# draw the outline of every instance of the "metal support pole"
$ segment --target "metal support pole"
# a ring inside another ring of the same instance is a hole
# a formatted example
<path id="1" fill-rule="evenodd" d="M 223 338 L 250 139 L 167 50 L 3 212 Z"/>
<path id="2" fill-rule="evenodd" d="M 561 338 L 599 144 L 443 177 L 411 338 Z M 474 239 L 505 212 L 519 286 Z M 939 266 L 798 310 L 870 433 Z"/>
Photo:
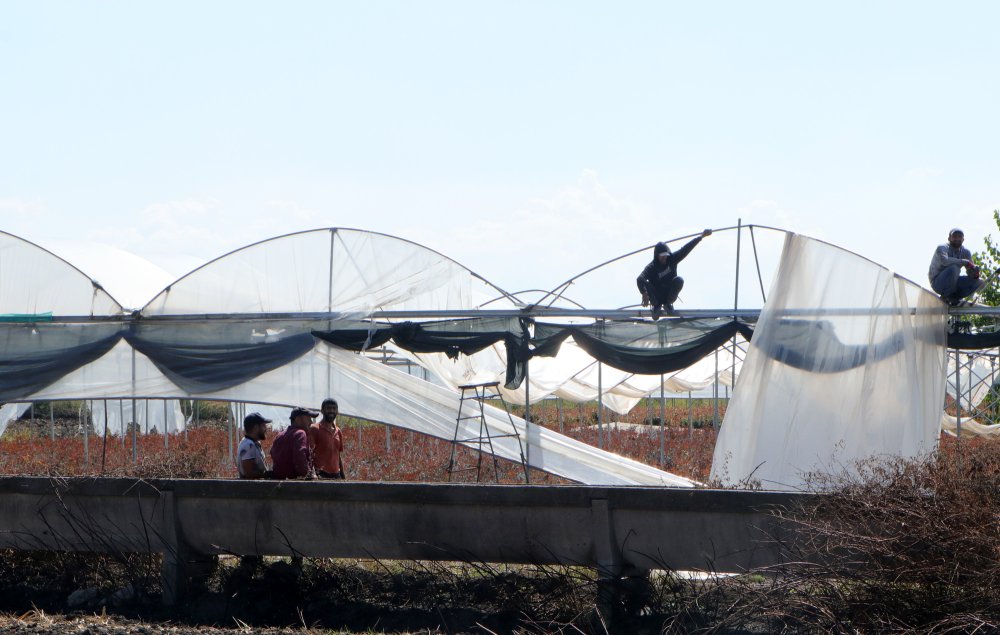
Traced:
<path id="1" fill-rule="evenodd" d="M 391 453 L 391 434 L 389 426 L 385 424 L 385 451 L 387 455 Z M 387 351 L 383 345 L 382 350 L 382 364 L 387 366 Z"/>
<path id="2" fill-rule="evenodd" d="M 688 400 L 689 408 L 688 417 L 689 437 L 693 437 L 693 406 L 692 395 L 691 391 L 688 391 Z"/>
<path id="3" fill-rule="evenodd" d="M 740 276 L 740 256 L 741 244 L 742 224 L 741 219 L 738 219 L 737 232 L 736 264 L 735 281 L 734 306 L 734 312 L 738 310 L 738 299 Z M 735 388 L 735 363 L 736 341 L 737 335 L 735 332 L 732 338 L 731 382 Z"/>
<path id="4" fill-rule="evenodd" d="M 665 405 L 664 382 L 664 375 L 660 374 L 660 421 L 659 425 L 660 455 L 660 466 L 662 467 L 665 462 L 665 433 L 664 429 L 665 423 Z"/>
<path id="5" fill-rule="evenodd" d="M 719 371 L 718 348 L 715 352 L 715 371 L 713 387 L 714 413 L 713 411 L 713 427 L 716 431 L 719 426 L 719 379 L 718 375 Z"/>
<path id="6" fill-rule="evenodd" d="M 959 354 L 959 349 L 955 348 L 955 365 L 956 373 L 955 384 L 956 388 L 955 392 L 956 412 L 956 449 L 960 450 L 961 445 L 962 427 L 961 412 L 962 408 L 961 403 L 960 359 Z M 958 452 L 958 458 L 961 458 L 960 452 Z"/>
<path id="7" fill-rule="evenodd" d="M 530 421 L 531 414 L 530 403 L 530 385 L 529 381 L 530 377 L 528 367 L 528 362 L 525 362 L 525 374 L 523 382 L 525 390 L 524 413 L 524 418 L 526 422 Z"/>
<path id="8" fill-rule="evenodd" d="M 525 468 L 525 481 L 527 485 L 529 481 L 529 472 L 531 449 L 531 438 L 530 397 L 530 361 L 525 359 L 524 368 L 524 379 L 523 384 L 525 388 L 525 439 L 524 446 L 526 467 Z"/>
<path id="9" fill-rule="evenodd" d="M 737 380 L 735 371 L 737 347 L 736 337 L 734 336 L 732 344 L 731 361 L 731 378 L 730 385 L 734 393 L 735 390 L 735 385 Z"/>
<path id="10" fill-rule="evenodd" d="M 557 402 L 558 422 L 560 434 L 564 432 L 564 421 L 563 406 L 563 402 L 562 398 L 557 398 Z"/>
<path id="11" fill-rule="evenodd" d="M 996 393 L 995 389 L 996 385 L 996 363 L 997 361 L 995 356 L 991 356 L 990 359 L 991 364 L 990 395 L 994 398 L 990 401 L 994 401 L 996 397 Z M 996 423 L 995 417 L 988 422 L 992 424 Z"/>
<path id="12" fill-rule="evenodd" d="M 602 373 L 602 363 L 598 360 L 598 447 L 603 449 L 604 445 L 603 412 L 603 396 Z"/>
<path id="13" fill-rule="evenodd" d="M 134 466 L 138 461 L 138 429 L 137 402 L 134 398 L 132 401 L 132 418 L 133 420 L 131 425 L 132 447 L 132 458 Z"/>
<path id="14" fill-rule="evenodd" d="M 741 219 L 738 219 L 737 232 L 736 261 L 735 276 L 734 307 L 734 311 L 738 309 L 739 279 L 740 281 L 740 256 L 741 242 L 742 224 Z"/>
<path id="15" fill-rule="evenodd" d="M 136 393 L 136 351 L 133 347 L 131 350 L 131 373 L 132 393 L 133 397 L 131 403 L 132 433 L 132 455 L 133 465 L 136 465 L 138 461 L 138 451 L 137 447 L 138 431 L 138 426 L 137 401 L 134 397 Z"/>
<path id="16" fill-rule="evenodd" d="M 754 259 L 758 276 L 758 277 L 762 299 L 766 304 L 766 294 L 764 288 L 759 262 L 758 254 L 756 246 L 754 233 L 752 224 L 749 227 L 754 255 Z"/>
<path id="17" fill-rule="evenodd" d="M 336 235 L 337 229 L 331 229 L 330 238 L 328 281 L 328 296 L 327 311 L 332 314 L 333 308 L 333 288 L 334 266 L 334 254 Z M 326 395 L 331 394 L 332 372 L 332 361 L 327 357 L 326 366 Z M 327 325 L 327 330 L 332 330 L 332 320 L 328 320 Z"/>
<path id="18" fill-rule="evenodd" d="M 55 430 L 54 407 L 54 402 L 49 402 L 50 410 L 50 437 L 54 442 L 55 438 Z"/>
<path id="19" fill-rule="evenodd" d="M 85 410 L 81 414 L 80 420 L 83 425 L 83 438 L 84 460 L 85 466 L 84 473 L 89 472 L 89 426 L 92 425 L 87 418 L 88 414 L 92 416 L 92 402 L 86 402 L 82 408 Z"/>
<path id="20" fill-rule="evenodd" d="M 101 469 L 101 473 L 103 476 L 105 469 L 107 441 L 108 429 L 108 415 L 107 400 L 103 399 L 104 417 L 104 425 L 102 449 Z"/>

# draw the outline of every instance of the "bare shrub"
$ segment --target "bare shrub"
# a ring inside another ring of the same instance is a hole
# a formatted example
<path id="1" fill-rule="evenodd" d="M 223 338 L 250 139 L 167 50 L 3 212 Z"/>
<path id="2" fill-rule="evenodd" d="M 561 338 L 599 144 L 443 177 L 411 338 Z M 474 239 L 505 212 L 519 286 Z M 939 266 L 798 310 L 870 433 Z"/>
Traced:
<path id="1" fill-rule="evenodd" d="M 936 455 L 920 460 L 882 458 L 865 461 L 849 474 L 810 476 L 810 488 L 826 492 L 800 508 L 781 512 L 796 536 L 787 544 L 787 563 L 729 579 L 720 579 L 697 594 L 672 624 L 673 630 L 716 632 L 736 628 L 751 628 L 774 632 L 930 632 L 945 633 L 996 632 L 1000 625 L 1000 449 L 994 442 L 964 442 L 960 454 L 948 443 Z"/>

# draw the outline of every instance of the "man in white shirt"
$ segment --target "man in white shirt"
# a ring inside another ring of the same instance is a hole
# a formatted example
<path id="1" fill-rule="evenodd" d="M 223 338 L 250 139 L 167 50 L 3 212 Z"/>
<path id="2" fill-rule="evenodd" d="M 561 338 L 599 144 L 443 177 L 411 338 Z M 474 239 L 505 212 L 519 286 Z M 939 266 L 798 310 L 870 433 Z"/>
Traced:
<path id="1" fill-rule="evenodd" d="M 260 442 L 266 438 L 267 426 L 271 421 L 257 412 L 253 412 L 246 415 L 243 424 L 245 435 L 238 447 L 238 458 L 237 463 L 240 479 L 258 479 L 270 477 L 270 472 L 267 468 Z"/>

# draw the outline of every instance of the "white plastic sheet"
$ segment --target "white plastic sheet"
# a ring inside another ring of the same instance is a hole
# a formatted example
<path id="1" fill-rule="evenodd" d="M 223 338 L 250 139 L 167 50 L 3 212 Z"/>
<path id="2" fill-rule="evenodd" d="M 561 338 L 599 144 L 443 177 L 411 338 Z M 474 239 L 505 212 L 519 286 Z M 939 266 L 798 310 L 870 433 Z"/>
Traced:
<path id="1" fill-rule="evenodd" d="M 858 460 L 878 455 L 916 457 L 937 448 L 945 380 L 946 306 L 932 294 L 865 259 L 825 243 L 789 233 L 784 248 L 778 274 L 771 289 L 720 432 L 713 460 L 712 477 L 730 485 L 756 481 L 768 488 L 797 489 L 806 486 L 809 472 L 852 470 Z"/>
<path id="2" fill-rule="evenodd" d="M 289 364 L 258 376 L 245 383 L 216 392 L 192 394 L 184 392 L 158 371 L 150 360 L 135 352 L 136 379 L 132 378 L 133 360 L 132 349 L 123 341 L 102 358 L 31 397 L 36 400 L 65 399 L 89 392 L 91 396 L 110 399 L 136 394 L 167 399 L 188 397 L 224 401 L 235 401 L 286 407 L 300 405 L 316 407 L 328 396 L 336 398 L 343 414 L 420 432 L 446 440 L 454 439 L 459 402 L 458 391 L 429 382 L 366 357 L 317 341 L 313 350 Z M 534 467 L 587 484 L 628 484 L 692 486 L 692 481 L 593 447 L 538 426 L 525 427 L 524 420 L 515 417 L 527 462 Z M 495 436 L 512 433 L 509 419 L 504 411 L 489 406 L 487 422 Z M 520 462 L 520 452 L 514 438 L 496 438 L 493 445 L 498 456 Z M 478 436 L 478 425 L 467 421 L 459 432 L 459 438 Z M 103 425 L 103 409 L 95 413 L 96 424 Z M 281 418 L 275 418 L 275 428 L 283 427 L 287 422 Z"/>
<path id="3" fill-rule="evenodd" d="M 4 433 L 9 425 L 20 417 L 31 408 L 31 403 L 14 402 L 3 405 L 0 409 L 0 436 Z"/>
<path id="4" fill-rule="evenodd" d="M 373 310 L 430 310 L 475 308 L 504 295 L 502 291 L 453 261 L 420 245 L 384 234 L 341 228 L 331 228 L 291 234 L 254 244 L 216 259 L 175 282 L 144 307 L 143 315 L 275 313 L 322 312 L 367 313 Z M 491 304 L 491 308 L 512 308 L 516 303 L 505 300 Z"/>
<path id="5" fill-rule="evenodd" d="M 1000 424 L 983 424 L 974 419 L 966 418 L 962 418 L 960 422 L 961 431 L 959 435 L 959 419 L 955 416 L 942 413 L 941 420 L 941 428 L 943 432 L 952 436 L 964 438 L 979 437 L 992 438 L 996 438 L 1000 437 Z"/>
<path id="6" fill-rule="evenodd" d="M 510 403 L 523 404 L 527 393 L 531 405 L 552 396 L 578 403 L 594 402 L 600 398 L 610 410 L 625 416 L 643 397 L 660 395 L 661 375 L 640 375 L 618 370 L 606 365 L 601 368 L 601 381 L 598 383 L 598 363 L 577 345 L 571 336 L 562 345 L 557 357 L 537 357 L 530 360 L 528 379 L 517 389 L 500 389 Z M 443 354 L 415 354 L 397 349 L 399 355 L 410 358 L 432 371 L 441 382 L 454 388 L 460 385 L 496 381 L 503 383 L 506 370 L 506 354 L 503 345 L 495 345 L 474 355 L 450 359 Z M 732 386 L 734 360 L 731 351 L 721 348 L 717 353 L 703 358 L 688 368 L 664 375 L 662 380 L 665 393 L 678 394 L 703 390 L 715 382 L 717 373 L 720 386 Z M 742 364 L 742 351 L 736 355 L 735 368 L 737 375 Z M 738 348 L 747 344 L 742 337 L 737 337 Z"/>
<path id="7" fill-rule="evenodd" d="M 134 422 L 137 426 L 136 434 L 159 433 L 175 433 L 185 430 L 186 420 L 181 408 L 180 401 L 175 399 L 158 400 L 136 399 L 108 399 L 106 400 L 88 400 L 87 405 L 90 411 L 91 421 L 96 432 L 103 432 L 106 422 L 109 435 L 131 435 L 129 424 Z"/>
<path id="8" fill-rule="evenodd" d="M 64 316 L 97 316 L 120 315 L 123 308 L 92 280 L 64 260 L 34 244 L 4 232 L 0 232 L 0 295 L 0 314 L 50 314 Z"/>

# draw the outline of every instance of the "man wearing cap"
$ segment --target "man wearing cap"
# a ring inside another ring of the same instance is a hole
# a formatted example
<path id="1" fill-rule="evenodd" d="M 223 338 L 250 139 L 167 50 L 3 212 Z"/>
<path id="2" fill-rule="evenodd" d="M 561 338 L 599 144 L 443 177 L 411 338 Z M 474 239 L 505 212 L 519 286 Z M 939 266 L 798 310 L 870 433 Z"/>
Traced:
<path id="1" fill-rule="evenodd" d="M 270 450 L 273 466 L 273 477 L 277 479 L 315 478 L 308 441 L 307 430 L 313 419 L 319 415 L 317 411 L 301 407 L 296 407 L 290 413 L 290 425 L 274 439 Z"/>
<path id="2" fill-rule="evenodd" d="M 270 477 L 260 443 L 266 438 L 267 425 L 272 421 L 264 417 L 259 412 L 253 412 L 245 416 L 243 424 L 245 436 L 238 446 L 238 471 L 240 479 L 258 479 Z"/>
<path id="3" fill-rule="evenodd" d="M 344 448 L 341 431 L 337 424 L 336 419 L 339 412 L 338 402 L 332 398 L 328 398 L 323 401 L 321 406 L 322 418 L 319 422 L 312 423 L 308 431 L 310 447 L 317 476 L 322 478 L 345 479 L 341 454 Z"/>
<path id="4" fill-rule="evenodd" d="M 948 243 L 938 246 L 935 251 L 930 264 L 928 276 L 932 289 L 940 295 L 943 300 L 954 306 L 959 304 L 962 299 L 972 295 L 985 285 L 985 281 L 980 279 L 979 271 L 972 259 L 971 251 L 963 247 L 964 233 L 960 228 L 953 228 L 948 234 Z M 961 268 L 965 268 L 968 275 L 961 275 Z"/>
<path id="5" fill-rule="evenodd" d="M 667 314 L 672 314 L 674 310 L 673 304 L 676 300 L 684 284 L 684 280 L 677 273 L 677 266 L 694 248 L 702 239 L 712 234 L 712 229 L 706 229 L 700 234 L 677 251 L 672 253 L 667 243 L 660 242 L 654 245 L 654 258 L 643 270 L 637 278 L 636 282 L 642 296 L 642 306 L 652 305 L 652 319 L 657 320 L 661 314 L 661 309 L 665 309 Z"/>

